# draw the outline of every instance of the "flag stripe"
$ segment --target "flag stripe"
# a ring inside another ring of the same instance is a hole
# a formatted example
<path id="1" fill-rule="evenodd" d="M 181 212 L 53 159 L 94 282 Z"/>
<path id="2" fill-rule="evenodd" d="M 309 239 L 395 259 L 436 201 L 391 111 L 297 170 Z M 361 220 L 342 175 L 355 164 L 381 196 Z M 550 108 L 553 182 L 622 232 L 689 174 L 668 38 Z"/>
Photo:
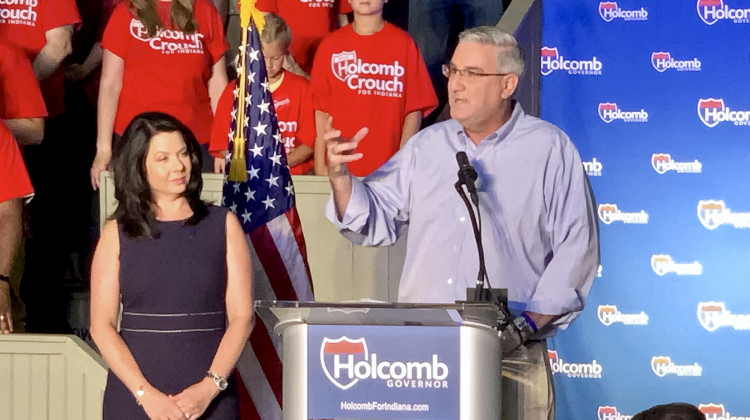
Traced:
<path id="1" fill-rule="evenodd" d="M 253 402 L 253 398 L 251 397 L 247 388 L 244 383 L 240 374 L 238 374 L 236 379 L 238 390 L 238 398 L 241 416 L 242 419 L 247 420 L 262 420 Z"/>
<path id="2" fill-rule="evenodd" d="M 305 301 L 312 301 L 312 291 L 307 278 L 306 268 L 291 226 L 287 217 L 278 217 L 267 224 L 269 232 L 272 237 L 284 265 L 288 274 L 298 300 Z"/>
<path id="3" fill-rule="evenodd" d="M 282 395 L 283 389 L 282 384 L 283 372 L 281 360 L 279 359 L 265 323 L 260 317 L 256 317 L 255 326 L 250 337 L 250 344 L 255 355 L 260 355 L 261 367 L 276 398 L 280 407 L 282 404 Z"/>
<path id="4" fill-rule="evenodd" d="M 295 207 L 285 213 L 289 224 L 293 232 L 294 238 L 297 243 L 299 251 L 302 257 L 302 261 L 305 267 L 309 287 L 311 292 L 314 294 L 314 289 L 311 272 L 310 270 L 306 248 L 306 244 L 301 223 L 297 209 Z"/>
<path id="5" fill-rule="evenodd" d="M 282 408 L 271 387 L 261 367 L 261 363 L 251 346 L 246 346 L 242 353 L 238 362 L 238 369 L 249 395 L 253 402 L 253 409 L 262 420 L 281 420 L 282 416 Z M 253 417 L 245 418 L 246 413 L 242 412 L 242 419 L 247 420 Z M 250 415 L 252 415 L 252 410 L 248 410 Z"/>
<path id="6" fill-rule="evenodd" d="M 277 300 L 297 300 L 296 292 L 293 287 L 289 274 L 286 270 L 284 262 L 274 242 L 267 224 L 257 228 L 249 234 L 264 270 L 269 279 Z"/>

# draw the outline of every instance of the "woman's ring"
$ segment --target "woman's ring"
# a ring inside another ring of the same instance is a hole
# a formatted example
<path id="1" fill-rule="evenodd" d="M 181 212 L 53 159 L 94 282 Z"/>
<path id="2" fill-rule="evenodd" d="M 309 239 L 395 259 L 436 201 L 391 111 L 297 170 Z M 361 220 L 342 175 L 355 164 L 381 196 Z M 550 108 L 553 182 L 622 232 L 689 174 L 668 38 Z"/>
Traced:
<path id="1" fill-rule="evenodd" d="M 4 315 L 0 315 L 0 321 L 2 321 L 6 318 L 5 317 Z"/>
<path id="2" fill-rule="evenodd" d="M 187 413 L 185 413 L 185 415 L 186 419 L 190 419 L 191 415 Z"/>

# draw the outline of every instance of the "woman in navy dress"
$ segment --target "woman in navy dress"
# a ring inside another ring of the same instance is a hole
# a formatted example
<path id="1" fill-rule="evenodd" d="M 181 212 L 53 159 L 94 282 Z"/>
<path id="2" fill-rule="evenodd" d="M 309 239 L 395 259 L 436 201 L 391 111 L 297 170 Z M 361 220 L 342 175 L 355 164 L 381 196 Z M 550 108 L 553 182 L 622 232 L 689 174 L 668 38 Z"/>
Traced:
<path id="1" fill-rule="evenodd" d="M 252 287 L 250 254 L 243 232 L 235 215 L 222 208 L 208 205 L 201 201 L 201 150 L 190 130 L 174 118 L 161 113 L 144 113 L 134 118 L 115 147 L 113 163 L 118 208 L 103 230 L 93 261 L 91 287 L 91 333 L 110 369 L 104 396 L 104 419 L 169 419 L 239 419 L 236 380 L 231 374 L 251 331 Z M 122 315 L 119 333 L 117 327 L 120 303 Z"/>

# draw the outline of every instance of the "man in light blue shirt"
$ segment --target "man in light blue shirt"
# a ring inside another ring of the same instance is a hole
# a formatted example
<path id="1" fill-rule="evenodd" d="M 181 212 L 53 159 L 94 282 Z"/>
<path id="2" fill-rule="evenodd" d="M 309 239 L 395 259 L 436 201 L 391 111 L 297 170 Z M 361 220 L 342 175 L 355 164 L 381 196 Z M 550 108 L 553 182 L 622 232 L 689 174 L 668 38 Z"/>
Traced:
<path id="1" fill-rule="evenodd" d="M 513 383 L 510 392 L 503 383 L 504 414 L 519 419 L 554 419 L 554 402 L 546 345 L 542 339 L 554 335 L 558 327 L 566 327 L 582 309 L 599 264 L 598 234 L 594 203 L 578 152 L 565 133 L 553 125 L 526 114 L 512 98 L 524 66 L 515 38 L 491 26 L 464 31 L 449 66 L 445 66 L 452 119 L 432 126 L 416 134 L 397 154 L 363 181 L 349 175 L 346 164 L 363 156 L 355 150 L 360 141 L 369 141 L 365 127 L 351 139 L 340 139 L 340 132 L 332 128 L 326 135 L 329 177 L 333 192 L 326 214 L 346 238 L 359 245 L 391 245 L 408 226 L 407 254 L 399 289 L 400 302 L 449 302 L 466 299 L 466 287 L 474 287 L 478 269 L 478 256 L 468 211 L 453 187 L 457 177 L 456 153 L 464 150 L 478 174 L 477 188 L 483 224 L 482 237 L 490 286 L 508 289 L 510 308 L 519 315 L 502 341 L 506 364 L 521 352 L 538 367 L 534 372 L 513 372 L 528 379 Z M 507 412 L 506 396 L 520 394 L 516 402 L 523 401 L 517 412 Z"/>

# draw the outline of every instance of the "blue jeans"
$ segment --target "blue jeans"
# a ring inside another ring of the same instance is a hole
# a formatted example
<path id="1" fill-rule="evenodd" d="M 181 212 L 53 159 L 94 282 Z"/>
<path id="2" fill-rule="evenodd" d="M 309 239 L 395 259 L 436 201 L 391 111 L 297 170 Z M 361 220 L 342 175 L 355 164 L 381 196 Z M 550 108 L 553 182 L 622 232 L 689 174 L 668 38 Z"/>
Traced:
<path id="1" fill-rule="evenodd" d="M 434 88 L 437 94 L 440 103 L 438 110 L 447 102 L 447 92 L 446 81 L 442 73 L 441 66 L 449 60 L 457 41 L 458 32 L 463 29 L 487 25 L 496 25 L 503 13 L 503 0 L 409 0 L 409 31 L 419 48 L 423 56 Z"/>

